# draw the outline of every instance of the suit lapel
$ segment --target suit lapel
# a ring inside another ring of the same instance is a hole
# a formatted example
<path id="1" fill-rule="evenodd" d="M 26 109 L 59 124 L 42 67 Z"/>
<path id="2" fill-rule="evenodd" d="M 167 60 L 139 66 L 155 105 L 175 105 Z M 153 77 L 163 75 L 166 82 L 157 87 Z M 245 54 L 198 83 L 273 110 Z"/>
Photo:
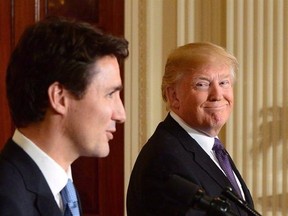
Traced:
<path id="1" fill-rule="evenodd" d="M 207 175 L 211 177 L 218 185 L 224 189 L 227 185 L 231 185 L 229 181 L 223 173 L 217 166 L 209 156 L 201 147 L 183 128 L 169 115 L 168 115 L 164 122 L 168 125 L 168 130 L 176 136 L 180 141 L 180 142 L 185 149 L 189 152 L 194 159 L 195 163 L 197 163 L 202 170 L 207 173 Z"/>
<path id="2" fill-rule="evenodd" d="M 62 216 L 62 214 L 58 206 L 56 205 L 54 200 L 51 200 L 51 198 L 46 196 L 38 195 L 37 196 L 36 204 L 38 211 L 39 211 L 41 216 L 46 216 L 57 215 Z"/>
<path id="3" fill-rule="evenodd" d="M 227 185 L 231 185 L 231 184 L 227 178 L 210 157 L 199 145 L 195 140 L 191 138 L 192 141 L 183 143 L 186 147 L 191 146 L 190 148 L 186 148 L 188 152 L 189 150 L 194 156 L 194 160 L 203 171 L 207 173 L 207 175 L 211 177 L 218 185 L 224 189 Z"/>
<path id="4" fill-rule="evenodd" d="M 167 130 L 168 130 L 177 137 L 182 145 L 191 155 L 194 159 L 195 163 L 197 163 L 203 170 L 209 176 L 224 190 L 228 185 L 232 186 L 228 179 L 204 150 L 200 146 L 169 114 L 164 121 L 165 126 Z M 246 202 L 253 206 L 253 200 L 250 193 L 248 188 L 236 167 L 231 157 L 229 156 L 232 168 L 239 180 L 243 190 L 245 196 Z"/>
<path id="5" fill-rule="evenodd" d="M 35 208 L 37 208 L 41 215 L 53 215 L 57 216 L 62 214 L 46 181 L 42 173 L 34 161 L 28 156 L 24 150 L 11 140 L 10 139 L 5 146 L 2 152 L 2 156 L 14 164 L 22 175 L 26 186 L 27 191 L 35 194 L 36 200 Z"/>
<path id="6" fill-rule="evenodd" d="M 235 165 L 232 159 L 229 154 L 229 157 L 232 168 L 238 179 L 239 180 L 242 187 L 242 189 L 244 193 L 245 198 L 247 203 L 251 204 L 253 207 L 254 203 L 253 205 L 253 200 L 250 194 L 250 192 L 246 184 L 238 170 Z"/>

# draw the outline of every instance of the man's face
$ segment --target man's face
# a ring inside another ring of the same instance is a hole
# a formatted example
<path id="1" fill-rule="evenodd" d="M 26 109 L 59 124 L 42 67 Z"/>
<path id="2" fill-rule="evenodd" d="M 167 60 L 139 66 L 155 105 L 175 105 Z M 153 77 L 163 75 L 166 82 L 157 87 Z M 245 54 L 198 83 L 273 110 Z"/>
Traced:
<path id="1" fill-rule="evenodd" d="M 106 56 L 97 60 L 97 64 L 94 64 L 91 70 L 96 72 L 84 96 L 81 100 L 77 100 L 71 96 L 69 104 L 69 109 L 67 117 L 66 128 L 67 135 L 75 150 L 81 156 L 89 156 L 104 157 L 108 155 L 110 150 L 108 142 L 113 138 L 113 134 L 116 130 L 116 123 L 123 123 L 126 118 L 125 111 L 120 96 L 120 91 L 122 88 L 122 84 L 120 76 L 119 66 L 116 58 L 111 56 Z"/>
<path id="2" fill-rule="evenodd" d="M 171 103 L 172 105 L 172 110 L 182 118 L 189 126 L 210 136 L 216 136 L 222 127 L 227 122 L 233 107 L 233 81 L 231 76 L 230 69 L 226 66 L 219 66 L 215 67 L 211 66 L 207 66 L 200 70 L 187 72 L 178 84 L 175 85 L 174 90 L 174 95 Z"/>

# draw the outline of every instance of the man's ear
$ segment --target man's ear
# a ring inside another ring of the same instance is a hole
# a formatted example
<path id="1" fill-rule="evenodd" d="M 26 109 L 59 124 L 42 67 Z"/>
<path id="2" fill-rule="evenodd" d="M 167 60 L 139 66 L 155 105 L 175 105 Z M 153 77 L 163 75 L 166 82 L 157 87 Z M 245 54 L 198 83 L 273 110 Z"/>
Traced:
<path id="1" fill-rule="evenodd" d="M 170 106 L 177 109 L 179 108 L 179 103 L 180 105 L 179 101 L 178 96 L 176 89 L 176 87 L 174 86 L 171 86 L 167 87 L 166 91 L 166 95 L 167 99 L 169 102 Z"/>
<path id="2" fill-rule="evenodd" d="M 67 91 L 64 87 L 63 85 L 58 82 L 55 82 L 51 84 L 48 89 L 48 95 L 51 107 L 56 112 L 62 114 L 66 112 L 67 108 Z"/>

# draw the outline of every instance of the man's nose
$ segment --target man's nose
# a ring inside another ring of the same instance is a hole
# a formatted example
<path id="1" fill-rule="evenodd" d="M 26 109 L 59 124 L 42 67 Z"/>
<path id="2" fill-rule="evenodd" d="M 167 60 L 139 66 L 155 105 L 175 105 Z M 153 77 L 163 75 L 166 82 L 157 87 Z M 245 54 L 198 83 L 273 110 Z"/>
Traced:
<path id="1" fill-rule="evenodd" d="M 221 86 L 217 83 L 213 84 L 211 84 L 209 88 L 209 98 L 210 100 L 214 100 L 216 101 L 221 100 L 223 96 L 222 91 L 222 90 Z"/>
<path id="2" fill-rule="evenodd" d="M 117 123 L 124 123 L 126 119 L 126 114 L 125 109 L 121 100 L 120 100 L 118 104 L 116 109 L 115 110 L 113 118 Z"/>

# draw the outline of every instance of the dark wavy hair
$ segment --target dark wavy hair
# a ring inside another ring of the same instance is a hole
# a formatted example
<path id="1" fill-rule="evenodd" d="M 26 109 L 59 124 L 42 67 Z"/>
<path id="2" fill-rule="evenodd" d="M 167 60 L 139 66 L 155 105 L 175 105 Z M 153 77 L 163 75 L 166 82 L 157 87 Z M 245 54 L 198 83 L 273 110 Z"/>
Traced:
<path id="1" fill-rule="evenodd" d="M 105 34 L 91 25 L 90 24 L 58 17 L 49 17 L 27 28 L 22 35 L 11 56 L 6 75 L 6 91 L 10 110 L 12 118 L 16 127 L 23 127 L 33 122 L 37 122 L 42 120 L 49 104 L 48 93 L 49 86 L 56 81 L 60 83 L 78 99 L 82 98 L 91 80 L 95 73 L 88 69 L 100 58 L 107 55 L 114 55 L 120 64 L 129 54 L 128 49 L 128 42 L 123 38 Z"/>

